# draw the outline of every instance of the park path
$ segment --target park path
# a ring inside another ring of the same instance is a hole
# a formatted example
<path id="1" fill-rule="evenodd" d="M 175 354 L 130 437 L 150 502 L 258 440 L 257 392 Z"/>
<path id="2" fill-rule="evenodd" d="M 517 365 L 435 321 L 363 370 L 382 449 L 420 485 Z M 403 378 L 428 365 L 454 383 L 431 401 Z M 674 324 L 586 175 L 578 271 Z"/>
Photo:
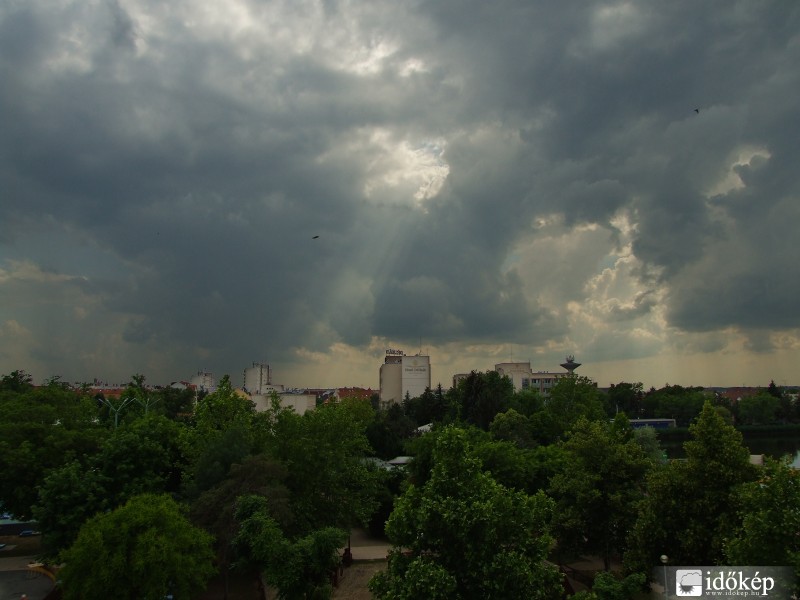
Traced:
<path id="1" fill-rule="evenodd" d="M 36 561 L 35 557 L 31 556 L 0 557 L 0 600 L 19 600 L 23 594 L 27 595 L 28 600 L 43 600 L 53 588 L 53 580 L 46 576 L 28 569 L 28 564 Z"/>

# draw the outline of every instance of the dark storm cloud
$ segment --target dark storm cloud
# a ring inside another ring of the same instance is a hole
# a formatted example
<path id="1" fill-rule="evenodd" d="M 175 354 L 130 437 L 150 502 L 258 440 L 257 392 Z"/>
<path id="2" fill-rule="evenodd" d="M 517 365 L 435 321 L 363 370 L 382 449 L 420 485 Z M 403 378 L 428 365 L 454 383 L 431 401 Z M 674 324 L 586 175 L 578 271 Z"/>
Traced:
<path id="1" fill-rule="evenodd" d="M 536 261 L 560 266 L 544 291 L 510 259 L 521 246 L 545 238 L 537 220 L 554 219 L 578 237 L 582 226 L 597 226 L 622 239 L 616 220 L 625 214 L 640 287 L 630 299 L 615 299 L 603 315 L 620 325 L 649 317 L 662 299 L 669 325 L 702 332 L 731 327 L 750 331 L 800 327 L 800 316 L 789 301 L 800 289 L 787 272 L 800 258 L 792 233 L 797 220 L 796 140 L 800 9 L 785 3 L 674 2 L 670 4 L 522 2 L 493 5 L 478 2 L 354 3 L 210 3 L 202 9 L 179 2 L 165 5 L 131 1 L 95 5 L 30 3 L 0 7 L 0 187 L 0 240 L 5 258 L 26 259 L 19 236 L 47 229 L 98 249 L 98 263 L 61 251 L 62 273 L 104 282 L 102 290 L 84 292 L 88 310 L 144 356 L 152 346 L 187 353 L 168 368 L 209 357 L 224 370 L 237 370 L 256 357 L 290 361 L 294 347 L 323 352 L 336 341 L 364 348 L 373 336 L 403 341 L 548 344 L 578 335 L 568 329 L 564 304 L 588 301 L 586 268 L 537 248 Z M 607 338 L 623 346 L 628 332 L 622 328 Z M 8 310 L 0 322 L 16 319 Z"/>

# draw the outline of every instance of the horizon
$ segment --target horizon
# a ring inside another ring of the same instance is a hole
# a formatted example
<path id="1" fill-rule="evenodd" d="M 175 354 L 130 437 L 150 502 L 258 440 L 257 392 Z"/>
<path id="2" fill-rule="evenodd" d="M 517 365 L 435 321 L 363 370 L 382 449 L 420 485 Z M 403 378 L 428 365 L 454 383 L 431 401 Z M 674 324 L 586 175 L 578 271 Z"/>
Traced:
<path id="1" fill-rule="evenodd" d="M 216 372 L 212 369 L 196 369 L 188 374 L 162 381 L 152 381 L 146 373 L 134 372 L 126 377 L 116 380 L 109 378 L 94 376 L 87 379 L 73 378 L 57 374 L 39 378 L 25 369 L 19 369 L 31 376 L 33 385 L 40 386 L 53 377 L 59 377 L 61 381 L 72 385 L 91 384 L 96 382 L 96 386 L 125 387 L 132 379 L 133 375 L 141 374 L 145 376 L 145 385 L 149 387 L 166 387 L 175 383 L 189 382 L 196 376 L 202 374 L 211 374 L 215 387 L 223 376 L 228 375 L 234 388 L 241 388 L 244 370 L 252 366 L 252 362 L 235 373 Z M 767 388 L 772 381 L 780 388 L 799 388 L 800 384 L 794 384 L 769 377 L 763 382 L 749 382 L 727 385 L 714 383 L 706 384 L 669 381 L 659 384 L 649 384 L 635 377 L 617 379 L 604 383 L 588 374 L 579 372 L 586 365 L 582 363 L 575 375 L 589 377 L 600 389 L 606 389 L 613 385 L 624 383 L 636 384 L 641 383 L 644 391 L 676 385 L 686 388 L 700 387 L 704 389 Z M 354 388 L 379 390 L 378 372 L 380 364 L 375 367 L 375 382 L 371 384 L 363 384 L 350 382 L 331 385 L 312 385 L 300 382 L 286 383 L 275 377 L 275 369 L 270 365 L 272 384 L 282 386 L 287 390 L 294 389 L 331 389 Z M 494 365 L 483 369 L 475 368 L 455 372 L 440 380 L 436 380 L 434 373 L 435 362 L 431 361 L 432 381 L 431 390 L 440 385 L 446 390 L 452 387 L 452 376 L 473 371 L 485 372 L 494 370 Z M 531 362 L 532 373 L 562 373 L 560 365 L 553 369 L 538 368 Z M 507 359 L 496 362 L 518 362 L 527 363 L 529 360 Z"/>
<path id="2" fill-rule="evenodd" d="M 41 381 L 59 373 L 72 381 L 103 375 L 120 382 L 139 372 L 155 382 L 202 369 L 235 377 L 253 361 L 269 363 L 287 385 L 374 387 L 383 348 L 419 349 L 432 357 L 433 381 L 518 358 L 541 370 L 554 370 L 567 354 L 579 357 L 582 373 L 601 385 L 632 380 L 657 388 L 667 384 L 736 387 L 796 381 L 800 359 L 800 281 L 790 266 L 799 264 L 800 179 L 797 175 L 800 79 L 800 3 L 692 2 L 649 4 L 614 1 L 568 5 L 550 0 L 489 3 L 298 0 L 294 3 L 209 0 L 200 11 L 193 3 L 129 0 L 91 5 L 31 0 L 0 7 L 0 190 L 0 373 L 23 368 Z"/>

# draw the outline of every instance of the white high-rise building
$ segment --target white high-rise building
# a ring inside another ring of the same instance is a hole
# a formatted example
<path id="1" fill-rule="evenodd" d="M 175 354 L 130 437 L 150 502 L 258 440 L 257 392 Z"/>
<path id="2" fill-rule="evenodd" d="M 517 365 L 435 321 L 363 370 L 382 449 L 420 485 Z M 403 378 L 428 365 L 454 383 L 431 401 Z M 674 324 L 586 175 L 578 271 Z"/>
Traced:
<path id="1" fill-rule="evenodd" d="M 408 356 L 401 350 L 386 350 L 385 362 L 380 366 L 380 400 L 382 407 L 402 402 L 407 395 L 412 398 L 420 396 L 431 386 L 431 378 L 430 357 L 419 354 Z"/>

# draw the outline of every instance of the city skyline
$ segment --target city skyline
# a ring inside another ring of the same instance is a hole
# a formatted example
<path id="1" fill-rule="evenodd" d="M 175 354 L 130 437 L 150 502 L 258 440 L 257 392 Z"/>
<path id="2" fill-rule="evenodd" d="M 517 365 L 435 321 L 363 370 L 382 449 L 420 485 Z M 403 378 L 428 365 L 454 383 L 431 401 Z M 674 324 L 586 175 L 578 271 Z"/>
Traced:
<path id="1" fill-rule="evenodd" d="M 255 361 L 236 372 L 220 372 L 205 368 L 196 370 L 190 373 L 182 373 L 162 381 L 151 381 L 145 373 L 134 373 L 119 380 L 98 376 L 87 379 L 73 379 L 56 374 L 60 380 L 72 385 L 93 384 L 97 387 L 122 388 L 129 384 L 135 375 L 144 375 L 146 387 L 162 387 L 178 383 L 196 383 L 204 387 L 211 385 L 214 390 L 220 379 L 227 375 L 234 387 L 244 389 L 248 386 L 243 384 L 248 372 L 259 367 L 267 367 L 270 375 L 269 384 L 289 391 L 307 389 L 345 389 L 349 388 L 368 389 L 378 392 L 380 387 L 380 379 L 379 370 L 383 362 L 377 365 L 376 381 L 371 383 L 359 383 L 347 382 L 334 385 L 311 385 L 301 379 L 290 382 L 283 381 L 270 364 Z M 780 387 L 793 388 L 800 387 L 790 381 L 777 381 L 770 377 L 766 382 L 746 382 L 728 385 L 667 381 L 661 384 L 648 383 L 641 378 L 631 377 L 613 379 L 605 382 L 593 376 L 582 373 L 574 374 L 587 377 L 601 388 L 606 388 L 621 383 L 642 383 L 644 391 L 658 389 L 671 385 L 680 385 L 684 387 L 721 388 L 767 388 L 771 382 Z M 442 374 L 440 378 L 432 376 L 431 390 L 440 385 L 446 390 L 451 387 L 455 376 L 463 376 L 473 371 L 480 372 L 494 371 L 499 366 L 506 366 L 510 364 L 530 364 L 531 374 L 567 374 L 568 370 L 561 364 L 553 368 L 545 368 L 525 360 L 511 357 L 487 368 L 470 368 L 463 371 Z M 38 379 L 24 369 L 20 369 L 33 378 L 34 385 L 41 385 L 54 375 Z M 399 350 L 386 350 L 387 353 L 403 352 Z M 567 362 L 576 357 L 566 356 Z M 577 363 L 581 370 L 585 365 Z M 419 354 L 406 354 L 411 357 Z"/>
<path id="2" fill-rule="evenodd" d="M 286 385 L 375 387 L 385 348 L 430 354 L 433 383 L 510 360 L 530 361 L 534 369 L 555 370 L 568 354 L 584 363 L 579 372 L 604 386 L 621 381 L 724 387 L 794 385 L 800 358 L 800 280 L 790 266 L 799 264 L 800 182 L 798 175 L 800 5 L 794 3 L 593 1 L 574 6 L 555 1 L 453 2 L 211 0 L 207 3 L 118 0 L 95 3 L 32 1 L 0 5 L 0 373 L 23 369 L 40 382 L 56 374 L 70 381 L 99 377 L 124 382 L 138 372 L 157 384 L 203 369 L 235 378 L 252 360 L 268 362 Z"/>

